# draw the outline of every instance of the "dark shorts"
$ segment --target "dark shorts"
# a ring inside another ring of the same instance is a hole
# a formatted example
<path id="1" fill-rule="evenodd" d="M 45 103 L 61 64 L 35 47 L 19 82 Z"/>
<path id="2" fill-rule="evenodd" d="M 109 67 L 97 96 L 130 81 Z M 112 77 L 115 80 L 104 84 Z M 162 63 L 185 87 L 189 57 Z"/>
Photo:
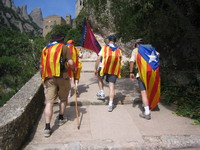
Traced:
<path id="1" fill-rule="evenodd" d="M 105 78 L 106 82 L 116 83 L 117 77 L 116 75 L 106 74 L 104 74 L 104 76 L 100 76 L 101 67 L 99 67 L 98 71 L 98 75 L 101 80 L 103 80 L 105 76 Z"/>
<path id="2" fill-rule="evenodd" d="M 137 78 L 140 91 L 142 91 L 146 90 L 146 88 L 144 84 L 141 80 L 139 76 L 138 78 Z"/>
<path id="3" fill-rule="evenodd" d="M 116 75 L 106 74 L 105 74 L 103 78 L 105 77 L 106 82 L 116 83 L 117 77 Z"/>

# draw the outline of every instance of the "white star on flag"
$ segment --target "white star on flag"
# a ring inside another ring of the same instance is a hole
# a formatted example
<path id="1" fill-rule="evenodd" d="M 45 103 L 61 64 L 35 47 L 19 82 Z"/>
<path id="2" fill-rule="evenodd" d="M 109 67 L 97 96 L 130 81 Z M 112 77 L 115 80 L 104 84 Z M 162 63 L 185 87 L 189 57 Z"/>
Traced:
<path id="1" fill-rule="evenodd" d="M 152 51 L 151 55 L 148 55 L 149 59 L 149 63 L 153 62 L 153 61 L 157 62 L 155 53 Z"/>

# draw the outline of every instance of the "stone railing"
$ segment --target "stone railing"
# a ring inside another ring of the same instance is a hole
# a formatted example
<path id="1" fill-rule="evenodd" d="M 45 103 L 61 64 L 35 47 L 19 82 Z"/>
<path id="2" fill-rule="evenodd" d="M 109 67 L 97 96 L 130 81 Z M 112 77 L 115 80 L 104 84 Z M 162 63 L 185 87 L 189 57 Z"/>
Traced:
<path id="1" fill-rule="evenodd" d="M 34 128 L 37 122 L 41 115 L 44 105 L 44 95 L 43 88 L 41 84 L 41 78 L 39 73 L 37 73 L 7 102 L 4 106 L 0 108 L 0 150 L 9 150 L 20 149 L 22 145 L 26 142 Z"/>

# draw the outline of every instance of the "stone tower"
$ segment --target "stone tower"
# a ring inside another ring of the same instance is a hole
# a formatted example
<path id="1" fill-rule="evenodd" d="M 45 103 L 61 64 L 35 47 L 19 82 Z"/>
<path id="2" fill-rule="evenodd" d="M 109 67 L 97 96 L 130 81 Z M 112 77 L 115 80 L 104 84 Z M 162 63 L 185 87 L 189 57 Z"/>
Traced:
<path id="1" fill-rule="evenodd" d="M 61 25 L 66 24 L 66 22 L 62 17 L 55 15 L 51 15 L 53 16 L 49 16 L 43 19 L 43 34 L 44 38 L 47 34 L 47 33 L 51 31 L 53 26 L 56 25 Z"/>
<path id="2" fill-rule="evenodd" d="M 86 0 L 76 0 L 76 17 L 77 17 L 81 10 L 84 6 L 84 1 Z"/>
<path id="3" fill-rule="evenodd" d="M 71 16 L 72 15 L 68 14 L 66 16 L 66 24 L 72 25 L 72 21 Z"/>

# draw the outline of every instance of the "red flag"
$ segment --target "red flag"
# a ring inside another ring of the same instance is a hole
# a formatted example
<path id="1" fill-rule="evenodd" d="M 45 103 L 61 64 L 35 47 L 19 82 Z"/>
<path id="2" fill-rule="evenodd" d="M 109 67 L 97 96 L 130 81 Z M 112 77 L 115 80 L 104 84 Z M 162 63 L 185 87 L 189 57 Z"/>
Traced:
<path id="1" fill-rule="evenodd" d="M 87 49 L 91 50 L 97 53 L 98 54 L 101 49 L 101 47 L 97 40 L 96 39 L 87 21 L 85 20 L 87 19 L 84 19 L 83 28 L 82 39 L 81 44 L 82 42 L 82 47 L 86 48 Z"/>

